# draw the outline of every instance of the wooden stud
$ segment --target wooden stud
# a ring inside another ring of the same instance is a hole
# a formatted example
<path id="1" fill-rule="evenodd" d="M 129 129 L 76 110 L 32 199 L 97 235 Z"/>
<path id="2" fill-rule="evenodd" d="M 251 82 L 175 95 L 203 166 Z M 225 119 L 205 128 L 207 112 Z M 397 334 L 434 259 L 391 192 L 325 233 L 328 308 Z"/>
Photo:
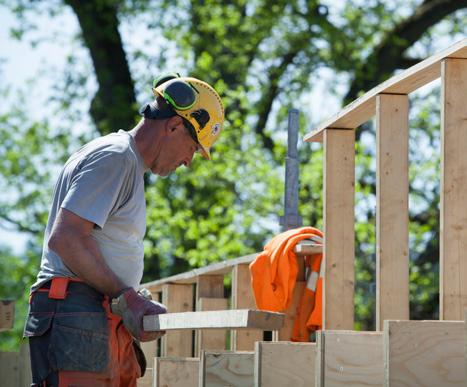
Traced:
<path id="1" fill-rule="evenodd" d="M 196 350 L 195 355 L 199 355 L 202 349 L 209 350 L 226 350 L 226 337 L 227 331 L 222 329 L 206 330 L 208 329 L 201 329 L 197 331 L 196 342 Z M 227 309 L 227 299 L 223 298 L 203 298 L 205 297 L 199 299 L 197 305 L 198 311 L 218 311 Z"/>
<path id="2" fill-rule="evenodd" d="M 15 306 L 15 301 L 9 300 L 0 300 L 0 331 L 10 330 L 12 329 L 14 324 Z"/>
<path id="3" fill-rule="evenodd" d="M 193 285 L 167 284 L 162 286 L 162 301 L 164 305 L 166 305 L 168 312 L 191 312 L 193 309 Z M 167 332 L 162 339 L 162 352 L 163 356 L 179 356 L 186 357 L 192 355 L 192 335 L 191 331 L 187 330 L 183 331 Z"/>
<path id="4" fill-rule="evenodd" d="M 18 386 L 20 381 L 19 357 L 17 352 L 0 352 L 0 376 L 1 384 L 5 386 Z"/>
<path id="5" fill-rule="evenodd" d="M 315 343 L 270 342 L 256 342 L 255 349 L 255 366 L 254 371 L 255 387 L 281 387 L 285 386 L 304 387 L 313 386 L 315 381 L 315 367 L 316 347 Z"/>
<path id="6" fill-rule="evenodd" d="M 354 223 L 355 171 L 355 132 L 350 130 L 326 130 L 324 134 L 324 235 L 325 241 L 324 246 L 324 258 L 325 272 L 323 280 L 323 329 L 353 329 L 354 317 L 354 240 L 355 236 Z"/>
<path id="7" fill-rule="evenodd" d="M 394 321 L 386 320 L 384 327 L 384 361 L 385 375 L 384 386 L 388 387 L 411 386 L 444 387 L 465 386 L 464 365 L 464 322 L 450 321 Z"/>
<path id="8" fill-rule="evenodd" d="M 198 387 L 199 375 L 199 365 L 200 363 L 198 358 L 156 358 L 154 361 L 154 387 Z"/>
<path id="9" fill-rule="evenodd" d="M 249 265 L 245 264 L 234 266 L 232 273 L 232 309 L 255 309 L 255 302 L 251 284 L 251 277 L 249 269 Z M 263 339 L 263 332 L 259 330 L 231 330 L 231 349 L 235 351 L 253 350 L 256 341 L 259 341 Z"/>
<path id="10" fill-rule="evenodd" d="M 200 376 L 199 386 L 203 387 L 231 386 L 254 387 L 254 352 L 225 352 L 203 351 L 201 355 Z"/>
<path id="11" fill-rule="evenodd" d="M 462 320 L 464 316 L 464 310 L 467 306 L 467 261 L 466 257 L 467 245 L 467 202 L 465 198 L 467 190 L 467 109 L 466 97 L 467 83 L 467 59 L 447 59 L 442 62 L 442 92 L 441 137 L 442 160 L 441 165 L 440 252 L 440 319 L 449 320 Z"/>
<path id="12" fill-rule="evenodd" d="M 380 387 L 383 383 L 384 374 L 383 361 L 383 339 L 382 332 L 329 331 L 317 331 L 317 362 L 315 387 L 364 386 L 376 386 Z"/>
<path id="13" fill-rule="evenodd" d="M 376 124 L 377 138 L 377 185 L 376 234 L 377 238 L 376 259 L 377 264 L 376 277 L 377 292 L 376 303 L 376 328 L 382 331 L 384 319 L 409 319 L 409 289 L 408 202 L 409 183 L 408 178 L 408 95 L 400 95 L 382 94 L 377 96 L 376 102 L 377 108 Z"/>
<path id="14" fill-rule="evenodd" d="M 302 281 L 296 281 L 294 291 L 292 296 L 292 300 L 288 308 L 284 313 L 285 315 L 284 324 L 282 328 L 273 334 L 273 341 L 290 341 L 297 313 L 297 308 L 299 304 L 301 296 L 306 285 L 306 282 Z"/>
<path id="15" fill-rule="evenodd" d="M 196 299 L 205 298 L 224 298 L 224 275 L 204 275 L 197 278 L 196 295 Z"/>

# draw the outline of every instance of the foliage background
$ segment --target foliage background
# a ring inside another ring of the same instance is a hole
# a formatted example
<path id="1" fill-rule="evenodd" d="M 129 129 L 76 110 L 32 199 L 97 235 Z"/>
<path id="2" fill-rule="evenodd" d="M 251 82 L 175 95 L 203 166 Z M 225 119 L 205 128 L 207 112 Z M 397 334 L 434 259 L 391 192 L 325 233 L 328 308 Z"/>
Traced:
<path id="1" fill-rule="evenodd" d="M 225 130 L 215 149 L 212 162 L 195 159 L 190 170 L 181 170 L 165 179 L 147 176 L 148 229 L 145 241 L 145 282 L 211 263 L 259 251 L 267 240 L 279 231 L 278 218 L 282 211 L 287 112 L 292 107 L 301 109 L 300 135 L 307 133 L 326 111 L 349 102 L 395 73 L 466 36 L 467 27 L 467 0 L 375 0 L 231 1 L 98 0 L 82 2 L 77 0 L 15 1 L 0 0 L 0 6 L 15 18 L 9 39 L 29 43 L 32 49 L 49 44 L 61 46 L 63 66 L 58 70 L 47 65 L 21 87 L 13 87 L 6 78 L 0 85 L 0 94 L 4 103 L 0 109 L 0 191 L 0 227 L 27 235 L 28 241 L 23 253 L 18 254 L 6 245 L 0 248 L 0 298 L 18 299 L 15 330 L 0 334 L 0 350 L 17 349 L 27 306 L 27 291 L 38 271 L 44 225 L 57 171 L 71 152 L 90 139 L 122 128 L 129 129 L 138 121 L 137 106 L 150 98 L 151 79 L 166 70 L 197 76 L 211 83 L 220 93 L 227 109 Z M 410 133 L 410 287 L 411 319 L 438 318 L 439 192 L 439 82 L 411 96 Z M 375 135 L 371 122 L 357 129 L 356 178 L 356 329 L 374 329 L 375 285 Z M 322 153 L 320 146 L 300 143 L 300 212 L 306 224 L 321 227 Z M 64 15 L 71 15 L 77 28 L 40 29 L 40 20 L 51 22 Z M 42 101 L 39 115 L 31 112 L 34 97 Z M 37 90 L 48 79 L 48 90 Z"/>

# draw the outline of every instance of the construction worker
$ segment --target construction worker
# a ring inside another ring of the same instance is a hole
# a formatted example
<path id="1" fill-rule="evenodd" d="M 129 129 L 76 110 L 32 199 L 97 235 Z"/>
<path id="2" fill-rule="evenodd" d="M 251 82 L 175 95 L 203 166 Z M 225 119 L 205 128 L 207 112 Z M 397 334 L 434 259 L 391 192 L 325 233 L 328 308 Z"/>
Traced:
<path id="1" fill-rule="evenodd" d="M 23 335 L 29 338 L 33 386 L 135 386 L 137 378 L 144 373 L 145 363 L 144 356 L 135 341 L 150 341 L 160 337 L 165 333 L 143 331 L 143 316 L 166 313 L 165 306 L 149 299 L 138 291 L 143 272 L 143 239 L 146 228 L 146 213 L 143 176 L 146 171 L 162 176 L 168 175 L 182 165 L 189 166 L 195 153 L 200 152 L 205 158 L 210 159 L 210 148 L 218 138 L 223 125 L 224 111 L 220 97 L 212 87 L 197 79 L 170 74 L 155 80 L 153 86 L 154 100 L 141 108 L 142 119 L 132 130 L 113 133 L 91 141 L 70 157 L 62 169 L 55 187 L 53 200 L 46 229 L 40 270 L 31 291 L 29 312 Z"/>

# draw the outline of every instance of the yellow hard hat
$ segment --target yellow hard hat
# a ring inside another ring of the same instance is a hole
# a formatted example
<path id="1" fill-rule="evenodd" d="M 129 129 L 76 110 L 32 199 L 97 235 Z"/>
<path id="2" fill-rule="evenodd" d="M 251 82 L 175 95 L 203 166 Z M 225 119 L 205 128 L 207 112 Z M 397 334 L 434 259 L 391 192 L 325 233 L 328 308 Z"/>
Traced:
<path id="1" fill-rule="evenodd" d="M 183 77 L 169 76 L 162 80 L 159 78 L 154 81 L 153 91 L 154 95 L 163 97 L 176 113 L 187 121 L 193 127 L 195 136 L 202 149 L 201 152 L 206 159 L 210 159 L 210 148 L 217 140 L 222 129 L 224 120 L 224 108 L 221 100 L 217 92 L 208 84 L 198 79 L 191 77 Z"/>

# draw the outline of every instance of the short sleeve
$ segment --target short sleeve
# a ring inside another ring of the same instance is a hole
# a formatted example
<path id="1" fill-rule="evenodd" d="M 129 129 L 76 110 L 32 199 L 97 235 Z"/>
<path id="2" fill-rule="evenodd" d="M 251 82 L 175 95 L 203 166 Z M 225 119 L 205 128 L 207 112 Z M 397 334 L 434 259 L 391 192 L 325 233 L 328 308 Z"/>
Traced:
<path id="1" fill-rule="evenodd" d="M 118 152 L 106 151 L 99 151 L 89 155 L 81 162 L 71 178 L 71 182 L 69 188 L 61 206 L 77 215 L 94 223 L 102 229 L 109 215 L 113 209 L 117 207 L 124 197 L 124 190 L 126 177 L 129 164 L 126 154 Z"/>

